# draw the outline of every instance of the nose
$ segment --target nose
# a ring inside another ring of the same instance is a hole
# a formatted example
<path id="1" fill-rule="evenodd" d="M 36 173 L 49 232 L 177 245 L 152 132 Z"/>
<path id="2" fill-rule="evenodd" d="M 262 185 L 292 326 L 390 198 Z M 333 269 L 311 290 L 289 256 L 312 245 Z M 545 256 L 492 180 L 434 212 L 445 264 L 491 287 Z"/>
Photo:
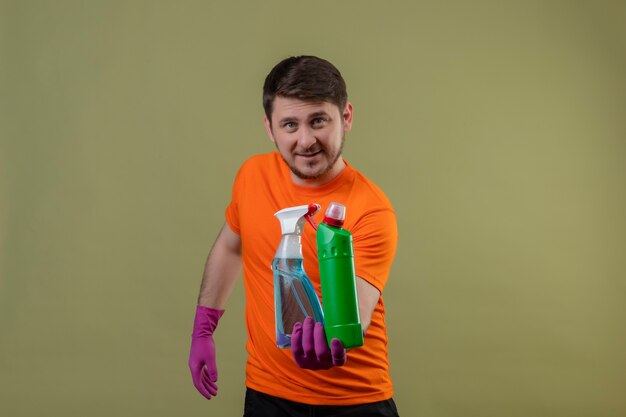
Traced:
<path id="1" fill-rule="evenodd" d="M 311 129 L 306 127 L 299 130 L 300 135 L 299 135 L 297 143 L 298 144 L 298 148 L 304 151 L 309 149 L 317 142 L 317 138 L 315 136 L 315 132 Z"/>

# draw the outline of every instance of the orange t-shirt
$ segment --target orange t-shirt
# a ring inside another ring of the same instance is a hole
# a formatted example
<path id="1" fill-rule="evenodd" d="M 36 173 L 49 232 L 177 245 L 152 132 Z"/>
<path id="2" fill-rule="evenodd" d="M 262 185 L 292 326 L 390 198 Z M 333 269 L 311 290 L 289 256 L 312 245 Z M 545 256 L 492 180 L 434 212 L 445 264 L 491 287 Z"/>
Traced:
<path id="1" fill-rule="evenodd" d="M 393 396 L 388 359 L 384 304 L 381 296 L 376 307 L 362 347 L 349 350 L 346 365 L 325 370 L 308 370 L 299 368 L 294 360 L 290 349 L 281 349 L 276 346 L 272 261 L 281 238 L 280 224 L 274 213 L 284 208 L 314 203 L 320 204 L 322 208 L 315 217 L 320 222 L 327 207 L 334 201 L 346 205 L 346 220 L 343 227 L 353 234 L 356 275 L 367 281 L 382 292 L 394 257 L 397 243 L 397 227 L 395 214 L 389 201 L 378 187 L 348 164 L 340 174 L 327 184 L 317 187 L 301 186 L 293 183 L 290 170 L 277 151 L 252 157 L 243 164 L 236 177 L 232 192 L 232 200 L 226 210 L 226 220 L 230 228 L 241 237 L 242 245 L 242 257 L 246 303 L 245 315 L 248 333 L 247 348 L 246 385 L 255 390 L 292 401 L 320 405 L 349 405 L 386 400 Z M 321 294 L 315 233 L 312 227 L 305 225 L 302 235 L 302 244 L 305 270 L 321 301 Z"/>

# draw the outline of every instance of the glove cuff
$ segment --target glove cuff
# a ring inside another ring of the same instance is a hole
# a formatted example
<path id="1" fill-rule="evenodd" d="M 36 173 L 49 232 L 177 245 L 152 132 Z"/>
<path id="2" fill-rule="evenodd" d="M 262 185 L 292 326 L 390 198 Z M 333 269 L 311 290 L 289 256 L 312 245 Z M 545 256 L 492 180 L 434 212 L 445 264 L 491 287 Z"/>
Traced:
<path id="1" fill-rule="evenodd" d="M 192 337 L 203 337 L 212 335 L 216 328 L 219 320 L 226 311 L 198 305 L 196 309 L 193 332 Z"/>

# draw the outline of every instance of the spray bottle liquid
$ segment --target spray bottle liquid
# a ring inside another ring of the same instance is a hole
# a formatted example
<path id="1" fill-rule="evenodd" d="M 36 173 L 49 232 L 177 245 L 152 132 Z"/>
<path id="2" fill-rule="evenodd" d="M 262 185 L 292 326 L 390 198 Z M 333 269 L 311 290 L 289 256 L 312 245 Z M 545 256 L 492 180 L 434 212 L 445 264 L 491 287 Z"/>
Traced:
<path id="1" fill-rule="evenodd" d="M 315 225 L 311 217 L 319 210 L 320 206 L 316 204 L 311 204 L 283 209 L 274 214 L 279 220 L 281 225 L 282 237 L 272 265 L 274 273 L 274 291 L 276 334 L 276 342 L 278 347 L 287 348 L 291 346 L 291 335 L 294 323 L 301 322 L 308 316 L 314 318 L 316 322 L 323 322 L 323 315 L 320 302 L 310 280 L 304 271 L 301 241 L 301 234 L 306 220 Z"/>
<path id="2" fill-rule="evenodd" d="M 342 228 L 345 218 L 345 205 L 333 202 L 327 209 L 323 222 L 318 226 L 316 236 L 322 295 L 324 317 L 325 321 L 324 326 L 328 344 L 334 338 L 340 339 L 345 348 L 363 346 L 363 336 L 359 313 L 354 264 L 354 256 L 351 233 Z"/>

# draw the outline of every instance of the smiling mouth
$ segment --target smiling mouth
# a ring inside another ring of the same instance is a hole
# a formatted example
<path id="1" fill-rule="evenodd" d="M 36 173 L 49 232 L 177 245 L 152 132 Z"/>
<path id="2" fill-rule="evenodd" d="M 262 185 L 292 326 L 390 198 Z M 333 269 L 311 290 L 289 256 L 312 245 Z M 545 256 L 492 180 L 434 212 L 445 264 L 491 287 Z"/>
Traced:
<path id="1" fill-rule="evenodd" d="M 306 158 L 310 158 L 315 156 L 321 153 L 322 151 L 320 150 L 318 151 L 313 153 L 301 154 L 295 154 L 298 156 Z"/>

